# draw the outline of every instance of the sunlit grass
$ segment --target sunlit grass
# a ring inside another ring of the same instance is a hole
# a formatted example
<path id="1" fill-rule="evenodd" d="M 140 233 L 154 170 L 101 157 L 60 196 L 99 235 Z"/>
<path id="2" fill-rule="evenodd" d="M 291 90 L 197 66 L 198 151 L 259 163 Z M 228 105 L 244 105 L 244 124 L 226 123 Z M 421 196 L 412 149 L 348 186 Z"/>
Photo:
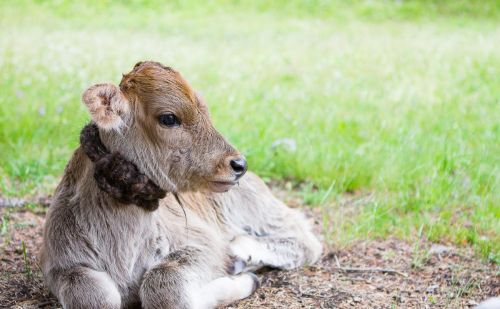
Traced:
<path id="1" fill-rule="evenodd" d="M 326 14 L 304 11 L 293 7 L 282 13 L 275 7 L 261 9 L 256 5 L 246 12 L 239 6 L 228 6 L 227 12 L 217 6 L 204 15 L 197 6 L 177 9 L 101 6 L 88 8 L 63 5 L 55 9 L 25 4 L 19 8 L 2 3 L 0 19 L 0 187 L 1 195 L 22 195 L 51 191 L 78 141 L 78 132 L 89 117 L 80 102 L 81 92 L 93 83 L 118 80 L 138 60 L 153 59 L 177 68 L 207 100 L 216 125 L 247 157 L 253 170 L 266 177 L 291 179 L 313 183 L 320 190 L 311 201 L 318 204 L 329 187 L 327 206 L 347 192 L 369 192 L 373 195 L 350 216 L 342 217 L 333 212 L 325 212 L 327 222 L 334 220 L 330 239 L 342 241 L 391 235 L 413 238 L 420 229 L 431 240 L 475 245 L 483 256 L 498 261 L 500 246 L 500 73 L 500 24 L 493 19 L 450 14 L 440 18 L 413 13 L 411 21 L 404 21 L 405 13 L 386 13 L 396 18 L 388 18 L 372 8 L 365 19 L 362 7 Z M 294 139 L 298 148 L 294 153 L 272 149 L 272 142 L 284 138 Z"/>

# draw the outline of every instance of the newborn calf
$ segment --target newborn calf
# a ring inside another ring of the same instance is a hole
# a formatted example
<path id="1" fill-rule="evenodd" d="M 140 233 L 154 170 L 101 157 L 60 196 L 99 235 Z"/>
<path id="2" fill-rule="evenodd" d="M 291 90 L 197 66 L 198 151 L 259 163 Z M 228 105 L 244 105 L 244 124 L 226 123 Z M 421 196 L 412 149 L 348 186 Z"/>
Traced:
<path id="1" fill-rule="evenodd" d="M 83 101 L 90 113 L 93 122 L 82 130 L 81 145 L 74 153 L 55 192 L 54 199 L 47 215 L 41 259 L 42 270 L 47 284 L 65 308 L 211 308 L 232 303 L 251 295 L 258 285 L 257 277 L 250 272 L 264 266 L 288 269 L 315 262 L 321 254 L 321 246 L 303 216 L 277 200 L 259 177 L 246 171 L 246 160 L 213 127 L 205 103 L 176 71 L 155 62 L 140 62 L 123 78 L 119 85 L 100 84 L 90 87 L 83 95 Z"/>

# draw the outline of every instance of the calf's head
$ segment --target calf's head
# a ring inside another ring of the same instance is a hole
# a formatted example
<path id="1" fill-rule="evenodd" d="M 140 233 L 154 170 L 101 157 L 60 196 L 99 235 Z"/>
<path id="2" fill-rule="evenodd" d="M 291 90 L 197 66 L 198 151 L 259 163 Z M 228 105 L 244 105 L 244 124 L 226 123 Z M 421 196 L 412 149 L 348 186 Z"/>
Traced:
<path id="1" fill-rule="evenodd" d="M 221 192 L 229 190 L 246 171 L 247 167 L 245 159 L 222 136 L 212 125 L 206 104 L 194 91 L 178 72 L 157 62 L 139 62 L 130 73 L 124 75 L 119 85 L 107 84 L 96 84 L 84 92 L 83 100 L 99 130 L 102 141 L 111 151 L 118 152 L 137 165 L 139 169 L 160 187 L 166 191 L 175 192 L 194 190 L 207 190 Z"/>

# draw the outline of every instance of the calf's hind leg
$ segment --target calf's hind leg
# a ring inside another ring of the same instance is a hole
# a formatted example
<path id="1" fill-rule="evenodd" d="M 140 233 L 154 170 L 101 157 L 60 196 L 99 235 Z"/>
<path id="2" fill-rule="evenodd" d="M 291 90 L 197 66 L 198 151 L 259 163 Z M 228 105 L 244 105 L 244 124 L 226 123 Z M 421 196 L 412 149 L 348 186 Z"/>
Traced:
<path id="1" fill-rule="evenodd" d="M 197 248 L 187 247 L 170 253 L 163 262 L 150 269 L 144 276 L 140 291 L 140 296 L 143 308 L 150 309 L 170 308 L 189 309 L 208 309 L 228 304 L 247 297 L 258 287 L 258 281 L 254 274 L 245 273 L 235 276 L 218 278 L 210 281 L 209 268 L 203 261 L 210 255 Z"/>
<path id="2" fill-rule="evenodd" d="M 259 237 L 244 235 L 239 235 L 230 244 L 231 253 L 237 258 L 244 262 L 245 266 L 241 271 L 254 271 L 262 267 L 267 266 L 282 269 L 291 269 L 299 267 L 306 264 L 315 262 L 320 251 L 318 248 L 316 252 L 313 252 L 295 237 L 273 237 L 271 236 Z"/>
<path id="3" fill-rule="evenodd" d="M 254 174 L 249 173 L 241 181 L 241 185 L 224 195 L 212 197 L 215 205 L 223 207 L 226 220 L 234 238 L 230 245 L 231 252 L 236 258 L 245 262 L 247 267 L 243 270 L 254 270 L 263 266 L 268 266 L 284 269 L 296 268 L 303 265 L 315 263 L 321 256 L 322 248 L 320 241 L 312 232 L 312 226 L 308 221 L 299 211 L 289 208 L 282 202 L 275 198 L 264 182 Z"/>

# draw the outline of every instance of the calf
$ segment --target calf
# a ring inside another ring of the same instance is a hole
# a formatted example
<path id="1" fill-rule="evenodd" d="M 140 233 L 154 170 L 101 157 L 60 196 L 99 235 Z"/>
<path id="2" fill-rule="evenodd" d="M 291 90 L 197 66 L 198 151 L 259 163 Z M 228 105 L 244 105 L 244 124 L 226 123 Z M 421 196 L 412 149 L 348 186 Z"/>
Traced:
<path id="1" fill-rule="evenodd" d="M 321 246 L 304 217 L 275 198 L 261 179 L 252 173 L 246 173 L 246 160 L 213 127 L 205 104 L 178 72 L 155 62 L 140 62 L 118 84 L 100 84 L 90 87 L 83 95 L 83 101 L 90 113 L 93 122 L 82 131 L 81 145 L 74 153 L 65 170 L 47 215 L 41 259 L 42 270 L 47 284 L 65 308 L 211 308 L 232 303 L 251 295 L 258 285 L 257 277 L 250 272 L 264 266 L 288 269 L 315 262 L 321 254 Z"/>

